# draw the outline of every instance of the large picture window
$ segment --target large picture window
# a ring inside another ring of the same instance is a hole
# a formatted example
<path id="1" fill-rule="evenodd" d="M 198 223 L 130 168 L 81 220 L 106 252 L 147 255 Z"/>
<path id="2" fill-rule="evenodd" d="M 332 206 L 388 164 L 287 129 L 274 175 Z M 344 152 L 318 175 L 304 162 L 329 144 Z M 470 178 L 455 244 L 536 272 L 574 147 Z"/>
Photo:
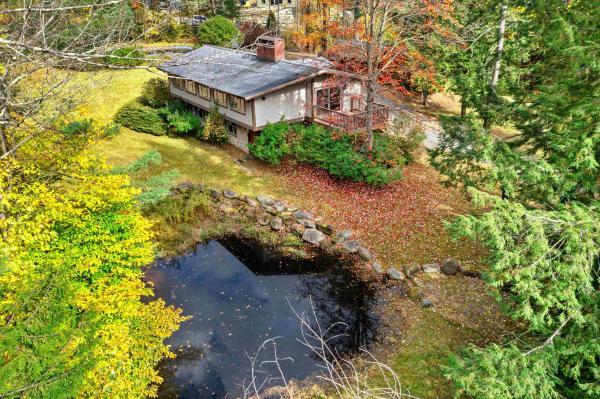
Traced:
<path id="1" fill-rule="evenodd" d="M 215 97 L 214 99 L 218 105 L 225 107 L 228 107 L 228 94 L 223 92 L 216 90 L 213 92 L 215 93 Z"/>
<path id="2" fill-rule="evenodd" d="M 189 80 L 186 80 L 185 83 L 185 89 L 188 93 L 195 94 L 196 94 L 196 86 L 194 82 Z"/>
<path id="3" fill-rule="evenodd" d="M 231 95 L 229 97 L 229 106 L 231 110 L 244 114 L 245 114 L 245 100 L 242 98 L 237 96 Z"/>
<path id="4" fill-rule="evenodd" d="M 211 99 L 210 92 L 210 88 L 207 86 L 200 84 L 197 85 L 198 93 L 199 97 L 209 100 Z"/>
<path id="5" fill-rule="evenodd" d="M 316 92 L 317 105 L 330 110 L 339 111 L 341 107 L 341 91 L 339 87 L 328 87 L 326 88 L 318 89 Z"/>

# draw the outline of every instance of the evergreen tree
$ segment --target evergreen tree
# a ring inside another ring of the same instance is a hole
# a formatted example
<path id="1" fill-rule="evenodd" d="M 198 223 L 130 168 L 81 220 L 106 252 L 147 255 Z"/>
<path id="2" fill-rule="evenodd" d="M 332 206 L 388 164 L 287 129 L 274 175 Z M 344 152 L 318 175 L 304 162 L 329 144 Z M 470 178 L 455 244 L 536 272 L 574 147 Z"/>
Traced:
<path id="1" fill-rule="evenodd" d="M 229 19 L 238 19 L 240 16 L 240 6 L 238 1 L 236 0 L 224 0 L 221 8 L 219 12 L 219 14 Z"/>
<path id="2" fill-rule="evenodd" d="M 271 34 L 272 34 L 276 31 L 277 27 L 277 23 L 275 15 L 273 11 L 269 11 L 267 19 L 265 25 L 266 30 Z"/>
<path id="3" fill-rule="evenodd" d="M 519 136 L 508 142 L 493 139 L 476 118 L 446 118 L 440 147 L 432 152 L 432 164 L 449 177 L 451 183 L 460 183 L 467 188 L 479 210 L 478 215 L 459 217 L 449 226 L 455 235 L 478 240 L 490 249 L 490 266 L 485 276 L 492 289 L 509 303 L 508 311 L 514 317 L 527 323 L 531 333 L 517 342 L 483 348 L 472 347 L 461 354 L 453 356 L 446 372 L 462 393 L 478 398 L 600 398 L 600 296 L 599 292 L 600 222 L 600 172 L 600 111 L 598 105 L 600 85 L 600 32 L 595 26 L 600 18 L 600 9 L 592 2 L 549 0 L 544 2 L 520 3 L 519 15 L 526 23 L 518 24 L 509 40 L 522 44 L 526 60 L 512 65 L 516 75 L 527 79 L 511 87 L 506 117 L 519 128 Z"/>

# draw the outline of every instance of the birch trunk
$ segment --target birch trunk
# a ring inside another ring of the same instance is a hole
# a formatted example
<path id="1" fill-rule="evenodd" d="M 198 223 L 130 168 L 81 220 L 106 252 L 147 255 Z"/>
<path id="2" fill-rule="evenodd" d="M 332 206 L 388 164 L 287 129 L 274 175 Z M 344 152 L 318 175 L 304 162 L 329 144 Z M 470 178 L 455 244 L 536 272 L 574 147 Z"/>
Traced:
<path id="1" fill-rule="evenodd" d="M 492 78 L 491 83 L 491 88 L 492 92 L 495 92 L 499 77 L 501 65 L 501 62 L 504 44 L 504 39 L 506 20 L 506 15 L 507 7 L 505 3 L 502 3 L 500 7 L 500 14 L 498 34 L 498 41 L 496 59 L 494 66 Z"/>

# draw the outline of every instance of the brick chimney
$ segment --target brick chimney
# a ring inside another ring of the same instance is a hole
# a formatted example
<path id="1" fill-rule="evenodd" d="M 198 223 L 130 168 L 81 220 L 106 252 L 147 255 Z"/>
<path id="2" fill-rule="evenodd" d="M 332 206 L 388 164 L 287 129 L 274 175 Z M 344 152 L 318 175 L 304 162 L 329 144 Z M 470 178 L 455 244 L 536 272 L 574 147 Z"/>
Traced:
<path id="1" fill-rule="evenodd" d="M 283 39 L 279 37 L 269 36 L 262 36 L 257 39 L 257 46 L 256 50 L 257 56 L 260 60 L 273 62 L 277 62 L 285 59 L 285 44 Z"/>

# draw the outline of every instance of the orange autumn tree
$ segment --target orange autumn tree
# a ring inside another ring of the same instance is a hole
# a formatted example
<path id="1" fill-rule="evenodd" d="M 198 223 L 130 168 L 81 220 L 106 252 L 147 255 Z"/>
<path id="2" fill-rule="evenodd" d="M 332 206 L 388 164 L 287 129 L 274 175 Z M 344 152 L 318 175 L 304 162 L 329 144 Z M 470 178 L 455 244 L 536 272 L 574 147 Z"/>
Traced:
<path id="1" fill-rule="evenodd" d="M 320 1 L 312 0 L 299 0 L 298 7 L 297 26 L 292 32 L 292 37 L 295 43 L 302 49 L 309 52 L 321 54 L 329 47 L 336 38 L 344 35 L 344 32 L 351 31 L 354 19 L 353 14 L 352 3 L 347 0 L 324 0 Z"/>
<path id="2" fill-rule="evenodd" d="M 371 151 L 373 147 L 372 122 L 375 96 L 379 85 L 388 85 L 399 91 L 406 93 L 416 90 L 422 90 L 425 100 L 429 91 L 438 85 L 433 58 L 436 47 L 452 36 L 446 25 L 451 18 L 453 9 L 451 0 L 434 1 L 430 0 L 359 0 L 354 4 L 355 14 L 359 16 L 352 25 L 345 25 L 335 32 L 342 35 L 326 52 L 328 58 L 334 61 L 339 69 L 354 73 L 364 78 L 366 88 L 365 105 L 367 116 L 367 139 L 364 150 Z"/>

